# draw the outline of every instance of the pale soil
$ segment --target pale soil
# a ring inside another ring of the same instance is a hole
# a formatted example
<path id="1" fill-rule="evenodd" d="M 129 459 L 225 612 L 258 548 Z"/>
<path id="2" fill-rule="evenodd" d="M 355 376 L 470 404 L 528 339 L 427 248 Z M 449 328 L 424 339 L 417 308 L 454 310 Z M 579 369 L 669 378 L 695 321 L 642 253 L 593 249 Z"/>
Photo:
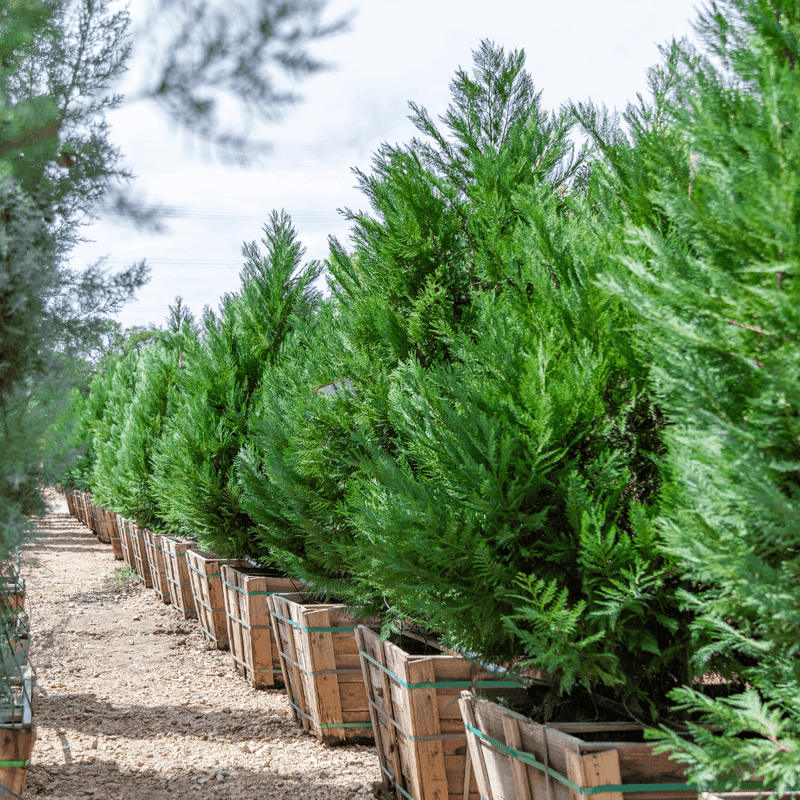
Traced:
<path id="1" fill-rule="evenodd" d="M 68 515 L 64 497 L 52 494 L 52 511 L 39 525 L 39 537 L 23 553 L 23 572 L 27 585 L 26 608 L 31 618 L 31 658 L 42 691 L 37 713 L 39 730 L 24 798 L 143 800 L 180 797 L 191 800 L 244 800 L 289 798 L 372 799 L 372 784 L 381 778 L 374 747 L 325 747 L 294 722 L 284 691 L 254 690 L 234 671 L 230 654 L 207 647 L 196 621 L 187 621 L 171 606 L 162 604 L 153 590 L 145 589 L 141 583 L 120 586 L 122 563 L 114 559 L 110 545 L 102 544 L 86 527 Z"/>

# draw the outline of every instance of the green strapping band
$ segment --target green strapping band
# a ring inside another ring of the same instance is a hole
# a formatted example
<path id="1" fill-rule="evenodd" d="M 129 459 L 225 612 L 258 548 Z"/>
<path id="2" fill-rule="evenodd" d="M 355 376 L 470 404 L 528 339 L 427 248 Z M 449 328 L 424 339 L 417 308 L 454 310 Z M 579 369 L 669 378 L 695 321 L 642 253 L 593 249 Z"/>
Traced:
<path id="1" fill-rule="evenodd" d="M 294 702 L 290 700 L 290 705 L 301 715 L 309 720 L 317 727 L 322 729 L 335 728 L 373 727 L 372 726 L 371 722 L 361 722 L 320 724 L 315 721 L 312 716 L 300 709 Z"/>
<path id="2" fill-rule="evenodd" d="M 380 768 L 384 772 L 391 782 L 400 792 L 408 800 L 414 800 L 414 798 L 406 791 L 401 787 L 389 770 L 384 767 L 383 764 L 379 764 Z M 484 797 L 480 800 L 486 800 Z"/>
<path id="3" fill-rule="evenodd" d="M 217 577 L 221 577 L 221 573 L 214 573 L 208 574 L 201 571 L 191 564 L 188 564 L 190 570 L 194 571 L 197 574 L 203 577 L 212 578 Z"/>
<path id="4" fill-rule="evenodd" d="M 0 768 L 19 768 L 28 767 L 30 763 L 30 760 L 26 760 L 24 761 L 0 761 Z"/>
<path id="5" fill-rule="evenodd" d="M 368 654 L 359 649 L 359 654 L 364 657 L 370 662 L 382 670 L 401 686 L 407 689 L 434 688 L 468 688 L 473 686 L 477 687 L 502 688 L 525 688 L 522 684 L 510 681 L 478 681 L 474 682 L 468 681 L 430 682 L 408 683 L 397 676 L 390 670 Z"/>
<path id="6" fill-rule="evenodd" d="M 307 628 L 292 620 L 288 619 L 273 611 L 271 611 L 271 615 L 297 628 L 303 632 L 307 632 L 311 633 L 316 632 L 352 632 L 356 629 L 353 627 L 317 627 Z"/>
<path id="7" fill-rule="evenodd" d="M 262 591 L 245 592 L 242 588 L 223 579 L 223 584 L 247 596 L 271 596 L 280 592 Z"/>
<path id="8" fill-rule="evenodd" d="M 700 791 L 695 784 L 682 783 L 636 784 L 607 785 L 591 787 L 582 787 L 566 778 L 552 768 L 546 767 L 531 754 L 517 750 L 496 740 L 484 733 L 465 723 L 465 729 L 504 753 L 524 763 L 546 772 L 552 777 L 576 793 L 585 796 L 594 795 L 609 792 L 649 792 Z M 749 781 L 741 785 L 740 790 L 759 790 L 765 788 L 761 782 Z"/>
<path id="9" fill-rule="evenodd" d="M 227 637 L 223 638 L 215 638 L 213 634 L 205 628 L 201 621 L 200 625 L 201 629 L 208 639 L 216 643 L 227 642 L 229 641 Z"/>

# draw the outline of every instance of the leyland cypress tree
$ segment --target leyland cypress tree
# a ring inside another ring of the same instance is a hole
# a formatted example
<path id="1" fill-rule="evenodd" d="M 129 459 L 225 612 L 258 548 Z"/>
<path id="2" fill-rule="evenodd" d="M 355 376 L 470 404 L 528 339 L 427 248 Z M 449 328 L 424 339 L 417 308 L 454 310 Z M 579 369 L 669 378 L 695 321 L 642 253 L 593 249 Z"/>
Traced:
<path id="1" fill-rule="evenodd" d="M 219 315 L 207 310 L 203 320 L 202 346 L 185 355 L 179 405 L 163 435 L 155 461 L 154 491 L 165 520 L 177 531 L 199 535 L 203 543 L 221 554 L 247 555 L 250 542 L 248 531 L 253 523 L 241 507 L 239 487 L 233 476 L 233 460 L 244 443 L 253 395 L 258 387 L 264 367 L 279 358 L 282 345 L 296 321 L 313 314 L 319 297 L 315 284 L 321 270 L 316 262 L 302 265 L 304 250 L 286 212 L 274 212 L 264 228 L 264 254 L 256 243 L 246 243 L 242 249 L 246 261 L 241 274 L 242 288 L 238 293 L 224 296 Z"/>
<path id="2" fill-rule="evenodd" d="M 376 216 L 353 215 L 355 251 L 348 255 L 334 242 L 332 260 L 335 312 L 316 345 L 283 362 L 253 422 L 253 442 L 239 459 L 246 504 L 269 548 L 288 568 L 351 603 L 382 613 L 389 627 L 411 618 L 458 645 L 497 659 L 526 659 L 547 672 L 553 688 L 544 715 L 551 715 L 562 691 L 580 695 L 578 713 L 595 713 L 593 701 L 612 715 L 655 720 L 666 711 L 665 693 L 687 679 L 685 623 L 647 506 L 658 484 L 651 457 L 659 452 L 659 420 L 646 388 L 646 372 L 621 304 L 594 285 L 598 268 L 622 241 L 594 211 L 597 196 L 584 197 L 565 179 L 574 173 L 564 120 L 543 113 L 519 55 L 484 45 L 476 55 L 475 76 L 459 72 L 446 122 L 451 136 L 440 135 L 426 113 L 416 108 L 416 120 L 433 142 L 380 150 L 372 176 L 360 176 Z M 355 391 L 313 396 L 314 383 L 349 377 Z"/>
<path id="3" fill-rule="evenodd" d="M 95 458 L 90 481 L 90 487 L 96 501 L 107 508 L 123 512 L 118 500 L 124 493 L 124 480 L 119 466 L 120 444 L 139 375 L 139 354 L 133 353 L 114 359 L 106 377 L 97 382 L 97 419 L 92 425 L 92 446 Z"/>
<path id="4" fill-rule="evenodd" d="M 119 493 L 115 502 L 120 512 L 144 526 L 161 530 L 169 530 L 153 491 L 154 456 L 159 446 L 164 427 L 179 405 L 180 391 L 180 371 L 183 360 L 198 350 L 198 328 L 191 313 L 182 303 L 182 298 L 177 297 L 175 304 L 170 306 L 166 330 L 159 332 L 153 342 L 141 352 L 136 365 L 136 387 L 127 409 L 119 444 L 117 459 L 117 484 Z"/>
<path id="5" fill-rule="evenodd" d="M 369 440 L 386 453 L 395 453 L 397 433 L 389 418 L 388 394 L 393 372 L 411 357 L 424 366 L 451 360 L 450 339 L 460 331 L 472 329 L 474 297 L 499 284 L 489 268 L 481 267 L 511 242 L 517 212 L 509 200 L 520 184 L 560 186 L 574 171 L 566 122 L 544 111 L 524 67 L 524 53 L 507 53 L 485 41 L 476 53 L 473 75 L 460 71 L 453 86 L 453 102 L 445 121 L 449 134 L 441 134 L 424 110 L 412 105 L 413 119 L 428 141 L 416 140 L 406 146 L 381 146 L 369 175 L 355 171 L 372 212 L 347 212 L 353 223 L 353 253 L 332 240 L 330 265 L 335 306 L 331 317 L 299 357 L 301 365 L 286 377 L 278 370 L 275 386 L 252 421 L 252 442 L 242 457 L 240 469 L 248 511 L 260 523 L 260 534 L 275 551 L 282 549 L 276 525 L 285 524 L 285 559 L 296 571 L 355 603 L 382 604 L 373 575 L 354 572 L 354 524 L 343 503 L 349 479 L 366 452 L 354 437 L 358 428 L 367 430 Z M 311 396 L 318 385 L 347 377 L 354 390 L 332 396 Z M 290 397 L 281 396 L 280 386 L 286 384 Z M 291 357 L 285 361 L 287 371 L 295 368 Z"/>
<path id="6" fill-rule="evenodd" d="M 800 165 L 800 8 L 787 0 L 725 0 L 707 5 L 695 27 L 706 52 L 698 54 L 685 49 L 677 65 L 686 77 L 672 123 L 690 146 L 694 168 L 690 187 L 665 170 L 651 197 L 677 234 L 669 238 L 651 224 L 631 229 L 631 236 L 647 253 L 627 260 L 629 270 L 609 277 L 609 283 L 639 314 L 648 333 L 657 390 L 669 418 L 664 517 L 660 523 L 669 548 L 693 582 L 683 599 L 699 618 L 695 626 L 697 671 L 714 670 L 741 688 L 728 699 L 711 700 L 690 686 L 673 694 L 678 707 L 698 714 L 718 731 L 695 726 L 683 741 L 673 734 L 668 741 L 689 764 L 691 774 L 702 786 L 725 789 L 757 775 L 779 793 L 800 786 L 800 632 L 796 610 L 800 601 L 800 494 L 800 451 L 798 447 L 800 320 L 798 177 Z"/>

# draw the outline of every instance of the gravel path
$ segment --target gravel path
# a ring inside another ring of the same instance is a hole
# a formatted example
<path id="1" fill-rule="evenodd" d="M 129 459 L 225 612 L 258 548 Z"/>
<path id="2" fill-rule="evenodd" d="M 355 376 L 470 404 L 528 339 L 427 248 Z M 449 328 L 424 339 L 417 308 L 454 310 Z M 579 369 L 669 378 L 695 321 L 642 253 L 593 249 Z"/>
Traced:
<path id="1" fill-rule="evenodd" d="M 344 800 L 373 800 L 372 785 L 381 778 L 374 747 L 327 747 L 308 735 L 293 720 L 284 691 L 254 689 L 233 671 L 230 654 L 207 647 L 196 622 L 184 620 L 175 609 L 160 602 L 155 592 L 125 578 L 123 562 L 114 560 L 110 545 L 100 543 L 91 532 L 68 514 L 63 496 L 51 496 L 52 512 L 39 523 L 39 538 L 28 546 L 22 559 L 27 587 L 26 607 L 31 617 L 31 659 L 42 690 L 38 710 L 38 732 L 25 797 L 43 796 L 55 800 L 94 798 L 98 800 L 160 800 L 179 796 L 188 800 L 267 800 L 289 798 Z"/>

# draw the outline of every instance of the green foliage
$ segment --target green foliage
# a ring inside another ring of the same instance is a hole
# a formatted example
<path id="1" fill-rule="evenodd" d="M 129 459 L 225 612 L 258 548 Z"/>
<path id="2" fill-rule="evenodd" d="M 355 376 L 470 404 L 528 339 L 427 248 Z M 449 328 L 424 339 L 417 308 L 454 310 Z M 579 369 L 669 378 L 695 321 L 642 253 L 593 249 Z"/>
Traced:
<path id="1" fill-rule="evenodd" d="M 548 673 L 555 694 L 580 684 L 617 713 L 654 720 L 666 711 L 666 693 L 687 678 L 686 622 L 645 506 L 659 484 L 652 459 L 660 450 L 660 419 L 647 390 L 647 372 L 620 304 L 593 285 L 597 270 L 622 243 L 573 186 L 581 159 L 572 160 L 566 119 L 542 112 L 521 55 L 483 44 L 475 56 L 475 74 L 458 73 L 446 122 L 452 137 L 441 135 L 425 111 L 414 107 L 416 124 L 433 142 L 380 148 L 371 176 L 357 174 L 378 218 L 354 213 L 353 254 L 332 242 L 333 307 L 290 346 L 280 364 L 264 372 L 249 442 L 237 461 L 244 506 L 257 524 L 260 546 L 287 569 L 365 612 L 381 612 L 389 628 L 409 619 L 488 659 L 530 661 Z M 347 377 L 355 391 L 313 394 L 315 386 Z M 572 626 L 574 637 L 557 631 L 554 622 Z"/>
<path id="2" fill-rule="evenodd" d="M 672 124 L 690 146 L 695 167 L 690 183 L 665 169 L 649 197 L 669 224 L 671 235 L 650 222 L 631 228 L 631 237 L 641 250 L 627 260 L 628 270 L 608 275 L 607 282 L 638 313 L 647 332 L 658 394 L 670 421 L 662 527 L 669 551 L 692 581 L 683 598 L 695 615 L 696 670 L 715 670 L 740 683 L 741 695 L 713 701 L 685 688 L 674 696 L 680 707 L 723 729 L 716 737 L 695 728 L 690 739 L 663 733 L 703 788 L 733 787 L 742 779 L 761 774 L 778 793 L 798 786 L 798 698 L 800 694 L 800 642 L 795 611 L 800 600 L 799 522 L 800 480 L 798 361 L 798 225 L 800 218 L 796 176 L 800 167 L 800 71 L 800 17 L 796 3 L 734 0 L 709 5 L 697 26 L 708 56 L 684 50 L 673 68 L 682 72 Z"/>
<path id="3" fill-rule="evenodd" d="M 166 425 L 180 404 L 180 368 L 186 353 L 195 354 L 199 351 L 198 329 L 191 314 L 182 304 L 180 296 L 171 307 L 167 330 L 160 333 L 158 339 L 144 350 L 136 361 L 136 386 L 126 411 L 124 424 L 120 437 L 116 471 L 119 487 L 115 502 L 117 507 L 124 516 L 136 520 L 140 525 L 157 530 L 167 530 L 168 528 L 153 489 L 154 460 Z"/>
<path id="4" fill-rule="evenodd" d="M 242 246 L 246 261 L 241 274 L 242 288 L 237 294 L 225 295 L 218 316 L 208 311 L 203 320 L 202 345 L 186 355 L 180 386 L 180 401 L 163 436 L 156 462 L 153 488 L 165 521 L 174 529 L 199 535 L 206 546 L 218 553 L 242 555 L 248 553 L 250 520 L 242 510 L 238 484 L 232 479 L 233 461 L 245 440 L 253 395 L 257 390 L 264 368 L 279 359 L 283 343 L 295 325 L 314 312 L 319 297 L 314 285 L 321 271 L 316 261 L 302 267 L 303 249 L 287 214 L 274 212 L 264 228 L 264 254 L 255 242 Z"/>

